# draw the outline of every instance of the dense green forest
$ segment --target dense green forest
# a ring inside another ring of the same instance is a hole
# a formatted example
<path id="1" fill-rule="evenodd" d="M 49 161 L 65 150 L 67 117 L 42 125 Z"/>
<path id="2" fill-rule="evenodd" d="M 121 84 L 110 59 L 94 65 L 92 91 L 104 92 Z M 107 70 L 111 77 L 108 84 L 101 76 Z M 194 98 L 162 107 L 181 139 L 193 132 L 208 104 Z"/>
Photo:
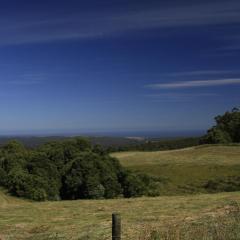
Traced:
<path id="1" fill-rule="evenodd" d="M 158 179 L 146 176 L 147 175 L 133 173 L 124 169 L 115 158 L 110 157 L 100 146 L 93 146 L 86 139 L 80 138 L 76 138 L 63 141 L 51 142 L 34 149 L 27 149 L 20 143 L 16 141 L 12 141 L 0 148 L 0 185 L 6 188 L 14 195 L 35 200 L 49 200 L 72 199 L 91 199 L 123 197 L 134 197 L 144 195 L 149 195 L 153 196 L 158 195 Z"/>

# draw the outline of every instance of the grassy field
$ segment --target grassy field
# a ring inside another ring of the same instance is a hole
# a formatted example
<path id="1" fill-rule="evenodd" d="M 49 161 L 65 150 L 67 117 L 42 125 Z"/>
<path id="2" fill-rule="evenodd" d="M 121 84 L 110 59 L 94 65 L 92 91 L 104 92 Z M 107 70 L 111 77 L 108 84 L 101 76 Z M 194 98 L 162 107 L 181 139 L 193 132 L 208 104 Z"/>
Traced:
<path id="1" fill-rule="evenodd" d="M 116 211 L 121 213 L 123 226 L 123 239 L 146 239 L 140 237 L 146 229 L 163 229 L 167 226 L 177 223 L 206 221 L 210 217 L 214 217 L 224 214 L 226 209 L 231 205 L 232 201 L 240 203 L 240 192 L 213 194 L 209 195 L 205 194 L 186 196 L 146 198 L 105 200 L 85 200 L 73 201 L 51 202 L 44 202 L 40 203 L 27 201 L 8 196 L 2 191 L 0 193 L 0 240 L 34 240 L 57 239 L 111 239 L 111 213 Z"/>
<path id="2" fill-rule="evenodd" d="M 112 154 L 113 156 L 118 158 L 123 165 L 129 169 L 134 170 L 163 178 L 164 183 L 162 184 L 161 191 L 162 195 L 174 195 L 178 194 L 206 192 L 203 186 L 208 180 L 221 178 L 231 176 L 239 176 L 240 168 L 240 145 L 232 146 L 210 146 L 206 145 L 178 150 L 151 152 L 121 152 Z"/>
<path id="3" fill-rule="evenodd" d="M 188 233 L 195 229 L 192 225 L 209 227 L 213 220 L 225 215 L 233 204 L 240 204 L 240 192 L 229 193 L 207 194 L 202 193 L 178 196 L 162 196 L 154 198 L 147 198 L 103 200 L 89 200 L 46 202 L 33 202 L 9 196 L 0 188 L 0 240 L 69 240 L 99 239 L 104 240 L 111 239 L 111 213 L 120 212 L 122 216 L 123 232 L 123 239 L 132 240 L 149 240 L 148 235 L 154 230 L 162 232 L 175 227 L 174 234 L 179 234 L 179 230 L 176 226 L 191 226 L 186 232 Z M 162 195 L 204 191 L 201 187 L 203 183 L 210 179 L 214 179 L 218 177 L 239 175 L 240 165 L 240 146 L 202 146 L 180 150 L 157 152 L 127 152 L 112 154 L 120 159 L 123 165 L 129 168 L 164 178 L 166 182 L 162 187 Z M 197 229 L 194 238 L 175 238 L 152 238 L 157 239 L 195 239 L 212 239 L 240 239 L 235 237 L 231 238 L 216 238 L 210 237 L 202 238 L 200 234 L 205 233 L 209 235 L 209 229 L 201 228 L 205 231 Z M 240 216 L 239 223 L 236 228 L 235 223 L 230 225 L 240 233 Z M 217 231 L 223 229 L 226 225 L 224 220 L 221 227 L 217 227 Z M 214 227 L 211 234 L 216 235 Z M 219 223 L 214 223 L 213 226 L 219 226 Z M 229 233 L 233 232 L 230 227 Z"/>

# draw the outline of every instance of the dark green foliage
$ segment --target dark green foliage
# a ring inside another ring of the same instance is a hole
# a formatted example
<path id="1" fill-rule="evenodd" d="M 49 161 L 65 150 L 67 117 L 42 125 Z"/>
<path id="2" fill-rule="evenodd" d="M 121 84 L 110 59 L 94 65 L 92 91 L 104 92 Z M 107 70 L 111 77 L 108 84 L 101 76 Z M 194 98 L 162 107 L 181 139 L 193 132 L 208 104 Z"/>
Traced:
<path id="1" fill-rule="evenodd" d="M 128 171 L 123 171 L 125 172 L 121 172 L 120 176 L 122 184 L 123 184 L 123 195 L 128 198 L 131 197 L 138 197 L 143 195 L 150 196 L 160 196 L 159 187 L 161 180 L 147 175 Z"/>
<path id="2" fill-rule="evenodd" d="M 12 141 L 5 145 L 1 148 L 0 154 L 1 152 L 1 165 L 4 170 L 8 173 L 11 169 L 20 167 L 20 168 L 24 166 L 26 163 L 28 156 L 27 152 L 23 145 L 21 143 L 14 141 Z"/>
<path id="3" fill-rule="evenodd" d="M 5 186 L 7 181 L 7 174 L 5 170 L 0 166 L 0 186 Z"/>
<path id="4" fill-rule="evenodd" d="M 111 198 L 119 196 L 121 193 L 121 185 L 118 181 L 118 177 L 119 167 L 115 162 L 116 160 L 107 156 L 98 155 L 98 154 L 90 152 L 86 152 L 86 153 L 78 155 L 67 168 L 68 168 L 64 176 L 62 194 L 63 198 L 68 198 L 72 199 L 81 198 Z"/>
<path id="5" fill-rule="evenodd" d="M 38 201 L 46 200 L 48 196 L 47 195 L 46 189 L 48 188 L 48 185 L 46 181 L 42 178 L 35 175 L 29 174 L 20 169 L 14 169 L 9 173 L 8 178 L 7 186 L 10 192 L 15 195 L 21 197 L 23 197 Z"/>
<path id="6" fill-rule="evenodd" d="M 207 134 L 204 138 L 203 142 L 207 143 L 211 143 L 216 144 L 222 143 L 224 144 L 232 142 L 232 140 L 229 134 L 226 132 L 216 127 L 213 127 L 213 128 L 209 130 Z"/>
<path id="7" fill-rule="evenodd" d="M 231 177 L 221 178 L 217 179 L 208 181 L 204 186 L 207 191 L 212 192 L 227 192 L 240 191 L 240 177 L 234 176 L 235 177 Z"/>
<path id="8" fill-rule="evenodd" d="M 161 195 L 160 194 L 160 187 L 164 180 L 160 178 L 150 176 L 146 174 L 139 174 L 139 177 L 145 186 L 145 195 L 153 197 Z"/>
<path id="9" fill-rule="evenodd" d="M 123 175 L 123 193 L 125 197 L 130 197 L 132 196 L 137 197 L 143 195 L 146 191 L 146 187 L 143 182 L 141 178 L 139 178 L 137 174 L 131 173 L 126 173 L 124 174 Z"/>
<path id="10" fill-rule="evenodd" d="M 238 108 L 234 108 L 231 112 L 227 112 L 222 115 L 215 117 L 216 125 L 209 129 L 206 135 L 202 138 L 201 143 L 236 143 L 240 142 L 240 111 Z"/>
<path id="11" fill-rule="evenodd" d="M 51 142 L 35 149 L 25 149 L 22 145 L 15 141 L 9 143 L 3 146 L 0 150 L 0 185 L 5 187 L 14 195 L 38 201 L 47 200 L 72 199 L 90 199 L 113 198 L 121 196 L 130 197 L 145 195 L 150 195 L 157 190 L 152 190 L 155 183 L 147 178 L 140 175 L 129 172 L 122 168 L 118 161 L 110 156 L 99 146 L 92 146 L 87 140 L 80 138 L 74 138 L 63 141 Z"/>
<path id="12" fill-rule="evenodd" d="M 48 155 L 44 152 L 34 152 L 26 166 L 29 174 L 33 175 L 39 178 L 39 179 L 43 179 L 45 183 L 46 183 L 44 188 L 47 194 L 49 200 L 57 200 L 59 197 L 59 190 L 61 186 L 61 176 L 55 163 L 49 159 Z"/>

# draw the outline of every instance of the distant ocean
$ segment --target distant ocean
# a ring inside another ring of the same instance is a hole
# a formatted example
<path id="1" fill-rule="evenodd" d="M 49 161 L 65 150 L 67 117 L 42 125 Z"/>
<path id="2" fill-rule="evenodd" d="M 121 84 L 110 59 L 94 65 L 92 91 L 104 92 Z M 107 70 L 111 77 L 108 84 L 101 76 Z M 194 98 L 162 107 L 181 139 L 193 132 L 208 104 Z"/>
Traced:
<path id="1" fill-rule="evenodd" d="M 5 133 L 0 134 L 1 137 L 39 137 L 60 136 L 67 136 L 65 137 L 74 136 L 81 136 L 102 137 L 122 137 L 135 138 L 133 137 L 140 138 L 167 138 L 188 137 L 194 137 L 201 136 L 205 134 L 205 130 L 196 130 L 174 131 L 153 131 L 155 130 L 147 131 L 59 131 L 56 130 L 52 131 L 34 131 L 26 133 L 25 132 Z"/>

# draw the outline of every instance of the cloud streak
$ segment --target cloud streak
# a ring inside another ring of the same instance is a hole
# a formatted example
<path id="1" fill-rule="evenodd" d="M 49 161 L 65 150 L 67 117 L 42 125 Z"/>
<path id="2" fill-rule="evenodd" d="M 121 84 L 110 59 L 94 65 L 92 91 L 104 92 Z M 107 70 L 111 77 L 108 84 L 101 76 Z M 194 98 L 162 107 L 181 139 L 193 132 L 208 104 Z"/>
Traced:
<path id="1" fill-rule="evenodd" d="M 176 102 L 183 101 L 183 102 L 187 101 L 191 101 L 195 99 L 209 98 L 214 97 L 215 99 L 218 95 L 219 94 L 211 93 L 183 93 L 169 92 L 169 93 L 151 94 L 146 95 L 144 96 L 155 102 Z"/>
<path id="2" fill-rule="evenodd" d="M 193 26 L 218 25 L 240 23 L 240 1 L 229 1 L 218 1 L 214 3 L 200 3 L 183 6 L 168 7 L 156 6 L 150 8 L 140 9 L 133 9 L 113 11 L 109 9 L 105 11 L 91 12 L 85 13 L 84 11 L 72 13 L 69 15 L 52 16 L 52 13 L 41 14 L 41 12 L 31 13 L 24 12 L 20 15 L 12 17 L 0 17 L 0 45 L 6 45 L 30 43 L 47 42 L 59 40 L 90 39 L 99 38 L 143 30 L 165 28 L 175 28 Z M 16 19 L 10 21 L 8 19 Z"/>
<path id="3" fill-rule="evenodd" d="M 145 95 L 146 97 L 155 98 L 187 98 L 192 97 L 190 98 L 195 97 L 211 97 L 215 96 L 213 97 L 219 96 L 215 93 L 179 93 L 171 92 L 169 93 L 152 94 Z"/>
<path id="4" fill-rule="evenodd" d="M 179 77 L 194 76 L 211 75 L 229 74 L 234 74 L 239 73 L 239 71 L 223 70 L 199 70 L 197 71 L 190 71 L 180 72 L 176 72 L 164 74 L 165 76 L 174 77 Z"/>
<path id="5" fill-rule="evenodd" d="M 232 85 L 236 85 L 240 84 L 240 78 L 236 78 L 232 79 L 228 79 L 210 80 L 204 80 L 190 81 L 186 81 L 167 83 L 163 83 L 147 85 L 148 88 L 157 89 L 170 89 L 189 88 L 193 88 L 204 87 L 217 86 Z"/>

